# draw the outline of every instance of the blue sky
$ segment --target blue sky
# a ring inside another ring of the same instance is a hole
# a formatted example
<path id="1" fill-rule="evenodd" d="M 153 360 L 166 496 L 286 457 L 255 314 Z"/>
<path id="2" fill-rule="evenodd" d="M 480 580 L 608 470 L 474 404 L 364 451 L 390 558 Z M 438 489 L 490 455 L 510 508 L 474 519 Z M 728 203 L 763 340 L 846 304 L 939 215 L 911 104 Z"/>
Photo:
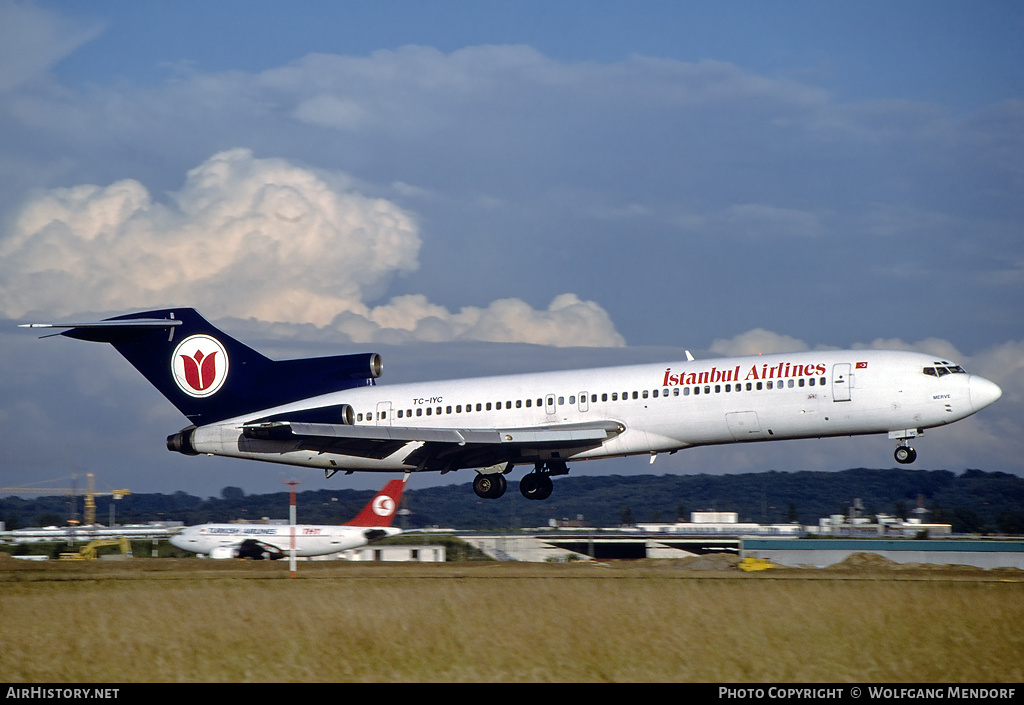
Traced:
<path id="1" fill-rule="evenodd" d="M 919 444 L 919 467 L 1022 471 L 1024 334 L 1024 7 L 1015 2 L 395 2 L 0 2 L 0 317 L 10 321 L 69 319 L 188 304 L 283 356 L 371 349 L 387 350 L 387 381 L 677 357 L 685 347 L 704 355 L 853 346 L 919 349 L 950 357 L 1002 384 L 1005 397 L 979 417 L 931 434 Z M 182 424 L 111 351 L 63 340 L 38 342 L 17 330 L 0 333 L 0 414 L 12 431 L 0 445 L 2 485 L 55 476 L 72 450 L 81 469 L 140 491 L 214 493 L 229 483 L 253 492 L 277 488 L 280 470 L 202 462 L 203 471 L 163 451 L 162 438 Z M 713 472 L 889 466 L 888 440 L 857 439 L 690 451 L 652 468 L 643 461 L 613 461 L 587 472 Z M 372 487 L 378 480 L 348 478 L 337 485 Z M 104 429 L 73 429 L 83 415 Z"/>
<path id="2" fill-rule="evenodd" d="M 103 41 L 91 42 L 54 67 L 54 74 L 66 83 L 92 82 L 108 84 L 121 78 L 151 84 L 165 81 L 172 67 L 191 62 L 201 71 L 263 71 L 309 53 L 362 55 L 412 44 L 431 46 L 447 53 L 469 46 L 526 44 L 558 60 L 614 62 L 635 54 L 689 61 L 717 58 L 772 76 L 809 80 L 842 93 L 846 100 L 889 98 L 933 101 L 954 110 L 965 110 L 1020 96 L 1021 10 L 1012 2 L 894 2 L 890 3 L 744 2 L 720 3 L 586 0 L 555 2 L 336 2 L 311 0 L 298 6 L 266 1 L 176 2 L 99 1 L 86 4 L 61 2 L 40 5 L 102 28 Z"/>

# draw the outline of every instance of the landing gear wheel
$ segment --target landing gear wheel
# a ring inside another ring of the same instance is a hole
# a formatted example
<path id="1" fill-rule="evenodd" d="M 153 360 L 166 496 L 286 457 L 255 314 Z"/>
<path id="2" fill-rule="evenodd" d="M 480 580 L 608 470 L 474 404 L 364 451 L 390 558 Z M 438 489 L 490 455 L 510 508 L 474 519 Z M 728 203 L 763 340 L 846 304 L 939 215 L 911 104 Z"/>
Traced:
<path id="1" fill-rule="evenodd" d="M 539 500 L 544 500 L 550 497 L 553 490 L 553 483 L 548 474 L 542 474 L 539 478 L 539 482 L 540 490 L 536 499 Z"/>
<path id="2" fill-rule="evenodd" d="M 908 446 L 898 446 L 894 453 L 894 457 L 897 462 L 903 464 L 911 464 L 917 459 L 917 453 L 913 448 Z"/>
<path id="3" fill-rule="evenodd" d="M 553 490 L 553 484 L 550 478 L 547 474 L 538 472 L 532 472 L 524 476 L 520 482 L 520 489 L 521 493 L 525 498 L 533 500 L 543 500 L 548 498 L 551 494 Z"/>
<path id="4" fill-rule="evenodd" d="M 474 491 L 479 497 L 487 499 L 493 499 L 501 497 L 505 492 L 507 485 L 505 477 L 499 473 L 493 473 L 491 474 L 478 474 L 473 482 L 473 487 Z"/>

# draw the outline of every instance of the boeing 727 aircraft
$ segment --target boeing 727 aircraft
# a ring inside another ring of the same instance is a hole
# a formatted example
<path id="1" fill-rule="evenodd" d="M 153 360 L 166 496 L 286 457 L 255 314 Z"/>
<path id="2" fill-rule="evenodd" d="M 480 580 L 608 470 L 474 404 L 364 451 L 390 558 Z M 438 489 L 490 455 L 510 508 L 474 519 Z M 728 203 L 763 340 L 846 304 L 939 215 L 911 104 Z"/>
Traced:
<path id="1" fill-rule="evenodd" d="M 391 526 L 404 486 L 404 480 L 390 480 L 354 519 L 341 526 L 320 525 L 248 524 L 207 524 L 188 527 L 171 538 L 170 543 L 178 548 L 218 559 L 234 558 L 279 559 L 288 555 L 294 542 L 297 557 L 327 555 L 362 546 L 385 537 L 401 533 L 400 529 Z"/>
<path id="2" fill-rule="evenodd" d="M 569 462 L 643 454 L 651 456 L 706 445 L 885 433 L 896 442 L 895 459 L 910 464 L 917 456 L 909 441 L 927 429 L 953 423 L 987 407 L 1001 396 L 1000 387 L 950 361 L 915 352 L 866 350 L 805 352 L 700 360 L 688 359 L 667 363 L 378 386 L 383 364 L 376 352 L 274 362 L 215 328 L 191 308 L 139 312 L 92 323 L 26 324 L 34 328 L 68 328 L 59 334 L 82 340 L 110 343 L 189 419 L 192 424 L 167 438 L 168 449 L 190 455 L 209 454 L 325 469 L 328 477 L 339 471 L 421 472 L 476 468 L 474 490 L 480 498 L 499 498 L 506 490 L 505 476 L 518 464 L 534 468 L 520 480 L 520 492 L 529 499 L 546 499 L 552 491 L 551 477 L 567 473 Z"/>

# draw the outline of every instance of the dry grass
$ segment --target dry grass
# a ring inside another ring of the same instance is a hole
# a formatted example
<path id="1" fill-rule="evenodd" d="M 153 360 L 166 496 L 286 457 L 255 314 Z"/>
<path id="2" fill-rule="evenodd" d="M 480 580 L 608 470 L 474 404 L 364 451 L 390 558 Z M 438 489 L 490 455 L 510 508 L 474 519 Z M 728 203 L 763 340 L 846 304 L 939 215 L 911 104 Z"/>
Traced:
<path id="1" fill-rule="evenodd" d="M 0 564 L 0 624 L 3 631 L 0 670 L 6 682 L 481 681 L 921 682 L 1024 681 L 1024 583 L 1018 575 L 915 573 L 849 575 L 819 571 L 720 572 L 713 574 L 636 566 L 486 564 L 474 565 L 301 564 L 297 579 L 287 578 L 287 565 L 162 560 L 52 567 Z"/>

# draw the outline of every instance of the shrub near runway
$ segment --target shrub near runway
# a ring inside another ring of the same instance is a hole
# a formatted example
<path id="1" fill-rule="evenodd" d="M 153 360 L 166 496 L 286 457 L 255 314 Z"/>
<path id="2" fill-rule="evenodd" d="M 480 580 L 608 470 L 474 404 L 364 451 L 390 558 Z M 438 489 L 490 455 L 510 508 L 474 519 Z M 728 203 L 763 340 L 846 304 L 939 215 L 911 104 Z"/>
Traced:
<path id="1" fill-rule="evenodd" d="M 499 681 L 938 682 L 1020 682 L 1024 677 L 1023 653 L 1024 583 L 983 574 L 949 577 L 932 572 L 908 579 L 906 572 L 869 579 L 826 577 L 810 570 L 792 579 L 734 573 L 715 575 L 631 566 L 488 564 L 462 565 L 302 564 L 297 579 L 287 578 L 287 565 L 137 560 L 136 565 L 5 570 L 0 575 L 0 616 L 6 647 L 0 651 L 0 670 L 8 682 L 303 681 Z"/>

